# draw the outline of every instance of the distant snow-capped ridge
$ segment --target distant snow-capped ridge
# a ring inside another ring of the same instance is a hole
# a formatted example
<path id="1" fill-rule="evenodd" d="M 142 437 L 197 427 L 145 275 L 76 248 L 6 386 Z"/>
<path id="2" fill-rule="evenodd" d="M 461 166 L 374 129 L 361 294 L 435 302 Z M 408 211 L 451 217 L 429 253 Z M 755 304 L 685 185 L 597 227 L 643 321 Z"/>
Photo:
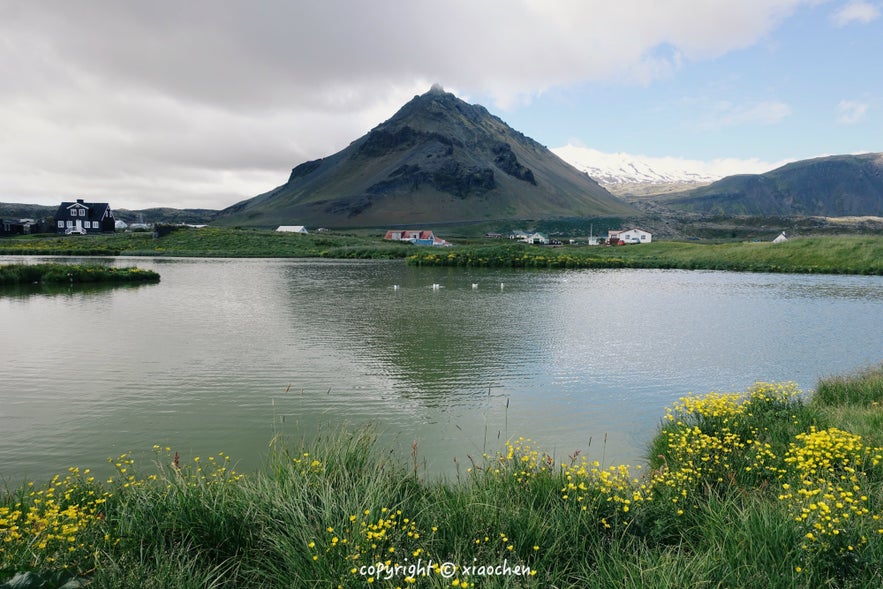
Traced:
<path id="1" fill-rule="evenodd" d="M 729 158 L 709 161 L 694 160 L 672 157 L 649 157 L 624 153 L 605 153 L 595 149 L 568 144 L 562 147 L 552 148 L 551 151 L 568 163 L 587 174 L 599 183 L 608 187 L 615 187 L 619 185 L 649 184 L 656 185 L 668 184 L 691 185 L 701 185 L 710 183 L 729 175 L 762 173 L 772 169 L 779 164 L 771 164 L 754 159 L 742 160 Z"/>

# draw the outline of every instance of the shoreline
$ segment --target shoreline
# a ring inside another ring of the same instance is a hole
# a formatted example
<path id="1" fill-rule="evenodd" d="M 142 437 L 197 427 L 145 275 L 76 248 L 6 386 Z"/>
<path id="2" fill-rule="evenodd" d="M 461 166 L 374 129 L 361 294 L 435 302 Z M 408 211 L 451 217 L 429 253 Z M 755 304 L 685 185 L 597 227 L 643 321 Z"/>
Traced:
<path id="1" fill-rule="evenodd" d="M 126 454 L 110 460 L 116 473 L 103 482 L 76 467 L 44 484 L 30 484 L 4 492 L 0 506 L 0 582 L 26 573 L 59 580 L 55 586 L 73 580 L 94 587 L 136 587 L 152 579 L 155 586 L 258 585 L 268 587 L 360 585 L 371 581 L 382 587 L 427 586 L 501 587 L 516 581 L 526 587 L 756 585 L 774 578 L 777 587 L 868 586 L 883 580 L 883 406 L 883 364 L 844 376 L 823 379 L 810 399 L 791 383 L 760 383 L 744 392 L 684 396 L 667 410 L 650 450 L 650 468 L 637 475 L 623 466 L 603 467 L 576 454 L 555 459 L 528 438 L 510 438 L 503 452 L 473 458 L 456 481 L 426 481 L 420 475 L 417 457 L 402 464 L 378 447 L 372 430 L 332 431 L 303 446 L 274 439 L 266 466 L 252 475 L 236 473 L 227 454 L 187 457 L 154 445 L 155 463 L 143 469 Z"/>
<path id="2" fill-rule="evenodd" d="M 48 256 L 181 257 L 375 259 L 401 259 L 414 266 L 542 268 L 547 269 L 626 268 L 705 270 L 721 270 L 745 272 L 883 275 L 883 236 L 840 236 L 796 238 L 783 243 L 759 242 L 708 243 L 660 241 L 649 244 L 618 246 L 542 246 L 470 240 L 453 247 L 423 247 L 386 241 L 378 237 L 326 234 L 292 235 L 270 231 L 205 228 L 177 230 L 156 239 L 144 234 L 123 234 L 59 238 L 54 236 L 0 241 L 0 255 Z"/>

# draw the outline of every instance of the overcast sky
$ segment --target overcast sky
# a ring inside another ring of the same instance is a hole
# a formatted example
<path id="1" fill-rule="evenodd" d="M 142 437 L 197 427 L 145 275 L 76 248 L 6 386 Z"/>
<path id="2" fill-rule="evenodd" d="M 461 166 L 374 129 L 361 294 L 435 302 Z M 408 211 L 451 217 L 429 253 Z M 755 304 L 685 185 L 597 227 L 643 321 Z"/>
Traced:
<path id="1" fill-rule="evenodd" d="M 139 1 L 0 0 L 0 202 L 52 204 L 75 197 L 108 202 L 115 208 L 222 208 L 285 183 L 292 166 L 334 153 L 392 115 L 401 105 L 436 82 L 469 102 L 482 104 L 516 129 L 552 148 L 570 144 L 611 152 L 706 161 L 731 159 L 734 172 L 826 154 L 883 151 L 883 0 L 407 0 Z"/>

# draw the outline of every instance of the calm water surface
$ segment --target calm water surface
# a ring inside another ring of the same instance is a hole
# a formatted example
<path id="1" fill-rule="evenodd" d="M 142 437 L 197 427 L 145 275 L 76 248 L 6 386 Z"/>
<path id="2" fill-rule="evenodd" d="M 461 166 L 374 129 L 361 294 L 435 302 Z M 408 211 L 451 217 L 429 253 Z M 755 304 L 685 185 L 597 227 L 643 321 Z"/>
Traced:
<path id="1" fill-rule="evenodd" d="M 300 440 L 343 426 L 376 425 L 384 448 L 395 450 L 406 465 L 413 441 L 427 474 L 454 474 L 454 461 L 496 450 L 506 438 L 524 436 L 560 458 L 577 450 L 610 464 L 639 463 L 667 405 L 688 392 L 743 390 L 756 381 L 792 380 L 811 391 L 818 378 L 877 363 L 883 359 L 883 278 L 640 270 L 526 271 L 407 268 L 402 262 L 125 258 L 103 262 L 154 269 L 163 276 L 160 284 L 135 287 L 0 291 L 0 480 L 44 479 L 71 466 L 100 468 L 107 457 L 129 451 L 150 461 L 152 444 L 172 447 L 185 457 L 227 451 L 245 472 L 259 466 L 275 433 Z"/>

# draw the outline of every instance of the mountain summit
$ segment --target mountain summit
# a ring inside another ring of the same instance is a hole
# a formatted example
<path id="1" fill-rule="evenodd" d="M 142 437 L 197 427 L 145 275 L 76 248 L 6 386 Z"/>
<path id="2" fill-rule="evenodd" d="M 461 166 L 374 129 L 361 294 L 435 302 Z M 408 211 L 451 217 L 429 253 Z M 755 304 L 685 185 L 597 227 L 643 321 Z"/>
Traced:
<path id="1" fill-rule="evenodd" d="M 590 177 L 569 165 L 543 146 L 515 130 L 481 106 L 468 104 L 436 84 L 425 94 L 416 96 L 389 119 L 338 153 L 295 166 L 286 184 L 222 210 L 215 223 L 266 227 L 291 223 L 337 227 L 375 226 L 510 219 L 544 219 L 626 214 L 635 212 L 631 206 L 610 194 Z"/>

